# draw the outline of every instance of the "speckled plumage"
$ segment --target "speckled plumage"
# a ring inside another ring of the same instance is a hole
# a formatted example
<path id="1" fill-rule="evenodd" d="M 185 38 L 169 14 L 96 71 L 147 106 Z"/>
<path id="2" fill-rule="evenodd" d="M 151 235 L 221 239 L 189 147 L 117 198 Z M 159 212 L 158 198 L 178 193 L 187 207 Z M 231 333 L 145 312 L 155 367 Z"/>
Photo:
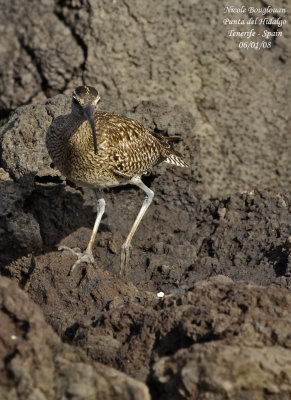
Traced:
<path id="1" fill-rule="evenodd" d="M 97 111 L 94 116 L 98 145 L 98 155 L 94 155 L 92 132 L 88 121 L 70 114 L 56 121 L 51 127 L 47 136 L 47 145 L 50 155 L 56 166 L 67 178 L 82 186 L 105 188 L 125 184 L 134 177 L 143 175 L 155 165 L 163 161 L 186 167 L 187 165 L 171 147 L 166 138 L 155 136 L 141 124 L 131 119 L 115 114 Z"/>
<path id="2" fill-rule="evenodd" d="M 128 183 L 136 185 L 145 192 L 144 202 L 127 238 L 122 246 L 120 274 L 124 274 L 128 267 L 130 242 L 144 214 L 151 203 L 154 193 L 141 180 L 141 176 L 155 165 L 161 162 L 166 162 L 183 167 L 189 167 L 169 143 L 173 138 L 167 138 L 151 132 L 138 122 L 123 116 L 95 110 L 100 98 L 97 89 L 86 86 L 82 86 L 75 89 L 73 93 L 71 114 L 58 117 L 52 124 L 47 133 L 46 143 L 50 155 L 56 167 L 70 180 L 81 186 L 87 186 L 95 189 L 97 200 L 97 216 L 89 243 L 84 253 L 77 253 L 65 246 L 60 247 L 74 253 L 78 258 L 72 269 L 81 262 L 94 263 L 92 248 L 101 219 L 105 209 L 105 201 L 99 189 L 109 187 L 124 185 Z"/>

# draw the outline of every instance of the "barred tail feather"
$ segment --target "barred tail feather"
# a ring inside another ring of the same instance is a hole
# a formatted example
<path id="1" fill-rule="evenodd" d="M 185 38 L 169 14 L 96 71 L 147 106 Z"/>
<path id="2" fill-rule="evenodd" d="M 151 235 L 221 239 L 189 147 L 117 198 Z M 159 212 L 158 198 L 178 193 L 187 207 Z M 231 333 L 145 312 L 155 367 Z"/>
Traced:
<path id="1" fill-rule="evenodd" d="M 171 153 L 172 154 L 168 154 L 166 159 L 163 160 L 163 162 L 165 162 L 181 167 L 186 167 L 184 168 L 190 167 L 182 158 L 175 154 Z"/>

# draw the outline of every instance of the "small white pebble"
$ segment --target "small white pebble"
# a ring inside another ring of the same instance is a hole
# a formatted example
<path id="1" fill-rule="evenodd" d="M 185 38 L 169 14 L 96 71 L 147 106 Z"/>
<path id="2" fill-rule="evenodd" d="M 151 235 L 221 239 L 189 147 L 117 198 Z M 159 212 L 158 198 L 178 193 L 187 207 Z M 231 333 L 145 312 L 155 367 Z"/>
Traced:
<path id="1" fill-rule="evenodd" d="M 158 295 L 157 296 L 160 298 L 164 297 L 165 293 L 164 292 L 160 292 L 156 294 Z"/>
<path id="2" fill-rule="evenodd" d="M 11 335 L 11 339 L 13 340 L 17 340 L 18 339 L 17 336 L 13 335 Z"/>

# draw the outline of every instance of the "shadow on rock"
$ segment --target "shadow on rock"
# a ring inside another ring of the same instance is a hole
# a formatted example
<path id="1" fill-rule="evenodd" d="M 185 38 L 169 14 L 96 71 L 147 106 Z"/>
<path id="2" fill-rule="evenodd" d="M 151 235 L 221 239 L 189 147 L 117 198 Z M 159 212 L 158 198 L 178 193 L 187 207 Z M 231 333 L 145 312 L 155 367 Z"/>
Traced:
<path id="1" fill-rule="evenodd" d="M 81 192 L 67 185 L 50 183 L 43 184 L 36 180 L 34 189 L 30 192 L 21 185 L 11 182 L 2 182 L 0 186 L 1 198 L 1 202 L 2 206 L 0 210 L 3 234 L 1 236 L 0 246 L 2 250 L 0 259 L 2 266 L 24 256 L 29 256 L 32 252 L 35 256 L 40 253 L 49 249 L 53 249 L 62 239 L 81 227 L 86 227 L 91 228 L 96 216 L 93 202 L 89 205 L 84 205 L 84 200 Z"/>

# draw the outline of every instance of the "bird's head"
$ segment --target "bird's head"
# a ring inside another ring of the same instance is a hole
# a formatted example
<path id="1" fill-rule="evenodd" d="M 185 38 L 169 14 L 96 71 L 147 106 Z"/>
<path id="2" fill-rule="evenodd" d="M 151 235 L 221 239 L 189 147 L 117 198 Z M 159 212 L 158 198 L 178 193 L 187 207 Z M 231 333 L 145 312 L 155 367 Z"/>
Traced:
<path id="1" fill-rule="evenodd" d="M 94 118 L 94 114 L 98 104 L 100 100 L 99 92 L 94 88 L 89 86 L 79 86 L 73 91 L 72 98 L 72 113 L 76 115 L 85 117 L 89 122 L 92 130 L 94 145 L 94 151 L 97 156 L 98 153 L 97 141 L 96 132 Z"/>

